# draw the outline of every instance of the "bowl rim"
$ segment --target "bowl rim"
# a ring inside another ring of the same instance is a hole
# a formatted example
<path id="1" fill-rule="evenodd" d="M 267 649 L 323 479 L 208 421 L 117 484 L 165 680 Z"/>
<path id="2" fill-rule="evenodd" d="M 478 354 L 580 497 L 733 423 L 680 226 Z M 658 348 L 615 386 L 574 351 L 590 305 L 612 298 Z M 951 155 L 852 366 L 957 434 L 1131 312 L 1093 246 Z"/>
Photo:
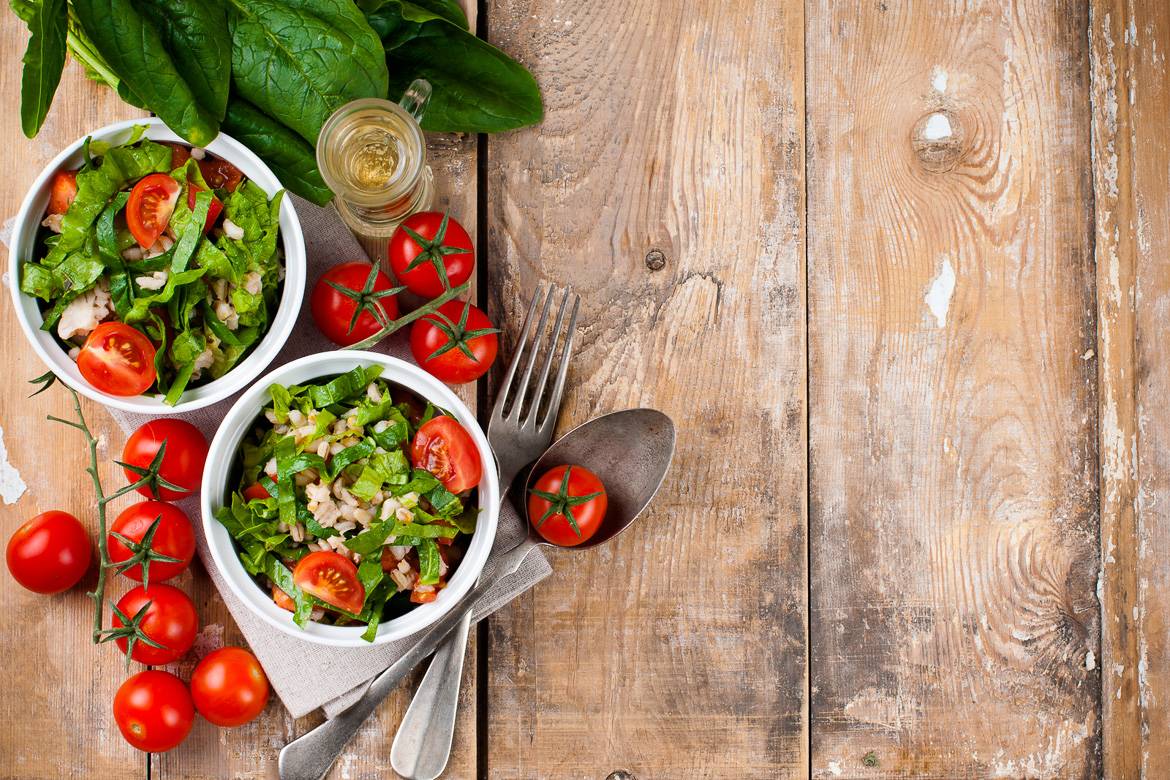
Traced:
<path id="1" fill-rule="evenodd" d="M 410 636 L 430 626 L 467 594 L 476 582 L 490 554 L 497 530 L 500 492 L 494 456 L 486 436 L 471 411 L 447 386 L 411 363 L 385 354 L 360 351 L 334 351 L 307 355 L 273 369 L 253 384 L 232 406 L 224 416 L 210 444 L 201 486 L 200 505 L 203 530 L 214 565 L 234 595 L 255 615 L 284 634 L 311 643 L 336 647 L 370 647 Z M 382 622 L 372 643 L 361 639 L 365 626 L 341 627 L 309 622 L 304 630 L 295 625 L 289 612 L 278 607 L 240 564 L 231 535 L 214 517 L 215 510 L 222 506 L 228 475 L 242 439 L 269 399 L 269 387 L 275 383 L 303 382 L 349 370 L 333 368 L 340 363 L 353 366 L 377 364 L 384 368 L 383 377 L 448 410 L 469 432 L 485 465 L 478 489 L 480 512 L 467 552 L 453 576 L 434 602 L 418 605 L 408 613 Z"/>
<path id="2" fill-rule="evenodd" d="M 113 140 L 139 126 L 147 127 L 143 137 L 151 140 L 176 142 L 191 146 L 155 116 L 121 121 L 107 125 L 80 138 L 67 146 L 44 167 L 26 193 L 15 219 L 9 250 L 8 284 L 16 315 L 26 339 L 42 362 L 69 387 L 101 405 L 127 412 L 157 416 L 179 415 L 214 404 L 240 391 L 264 371 L 284 346 L 297 320 L 306 285 L 307 267 L 305 243 L 299 219 L 287 189 L 280 205 L 279 226 L 284 254 L 285 275 L 280 299 L 268 331 L 248 356 L 219 379 L 185 391 L 176 405 L 167 407 L 156 394 L 121 397 L 102 393 L 85 381 L 76 366 L 52 335 L 40 330 L 42 319 L 36 299 L 21 292 L 19 282 L 24 246 L 35 239 L 47 201 L 50 179 L 71 160 L 78 158 L 87 139 Z M 284 187 L 273 171 L 244 144 L 222 132 L 205 149 L 212 154 L 256 173 L 244 174 L 270 195 Z"/>

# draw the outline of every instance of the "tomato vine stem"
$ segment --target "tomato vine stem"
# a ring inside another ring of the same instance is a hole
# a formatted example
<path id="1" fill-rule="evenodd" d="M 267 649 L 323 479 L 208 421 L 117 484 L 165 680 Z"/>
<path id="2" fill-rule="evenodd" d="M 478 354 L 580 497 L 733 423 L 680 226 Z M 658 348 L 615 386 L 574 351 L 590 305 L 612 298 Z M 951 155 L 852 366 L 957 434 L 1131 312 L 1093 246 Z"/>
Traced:
<path id="1" fill-rule="evenodd" d="M 86 594 L 94 603 L 95 611 L 91 641 L 98 644 L 103 638 L 103 609 L 107 572 L 114 565 L 110 559 L 107 540 L 107 504 L 141 487 L 158 484 L 158 474 L 166 447 L 165 440 L 161 445 L 150 465 L 138 480 L 107 496 L 104 491 L 98 471 L 98 441 L 93 435 L 85 419 L 78 394 L 71 386 L 64 385 L 72 398 L 75 420 L 70 420 L 47 414 L 47 419 L 79 430 L 85 436 L 88 450 L 90 463 L 86 470 L 94 483 L 98 520 L 98 545 L 100 560 L 98 580 L 93 591 Z M 50 371 L 29 382 L 41 386 L 30 397 L 40 394 L 57 382 L 57 376 Z"/>
<path id="2" fill-rule="evenodd" d="M 387 321 L 379 306 L 370 310 L 381 327 L 379 331 L 366 339 L 344 348 L 351 350 L 359 350 L 366 349 L 375 345 L 391 334 L 420 318 L 436 312 L 443 304 L 456 298 L 470 288 L 470 280 L 457 287 L 446 290 L 443 294 L 414 310 L 392 321 Z"/>

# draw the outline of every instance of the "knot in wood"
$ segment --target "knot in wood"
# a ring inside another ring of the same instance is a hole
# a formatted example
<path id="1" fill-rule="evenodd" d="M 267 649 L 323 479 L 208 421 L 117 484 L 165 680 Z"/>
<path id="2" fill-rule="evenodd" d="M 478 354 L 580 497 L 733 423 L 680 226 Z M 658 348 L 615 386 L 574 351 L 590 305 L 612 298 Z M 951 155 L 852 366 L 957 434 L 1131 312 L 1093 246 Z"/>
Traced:
<path id="1" fill-rule="evenodd" d="M 666 258 L 665 254 L 661 249 L 653 248 L 645 255 L 645 264 L 648 269 L 652 271 L 658 271 L 665 267 L 666 263 Z"/>
<path id="2" fill-rule="evenodd" d="M 626 770 L 615 770 L 607 776 L 606 780 L 638 780 L 633 774 Z"/>
<path id="3" fill-rule="evenodd" d="M 930 173 L 942 173 L 952 170 L 963 156 L 964 150 L 965 130 L 958 117 L 950 111 L 940 109 L 923 115 L 916 122 L 911 133 L 911 145 L 922 167 Z"/>

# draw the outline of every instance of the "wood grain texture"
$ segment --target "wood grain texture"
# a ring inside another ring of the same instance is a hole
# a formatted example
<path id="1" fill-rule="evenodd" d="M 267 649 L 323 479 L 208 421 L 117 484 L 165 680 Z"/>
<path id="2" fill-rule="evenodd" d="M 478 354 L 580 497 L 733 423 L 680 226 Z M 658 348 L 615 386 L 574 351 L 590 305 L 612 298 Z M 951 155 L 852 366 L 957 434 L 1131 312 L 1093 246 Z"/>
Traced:
<path id="1" fill-rule="evenodd" d="M 565 4 L 546 0 L 495 0 L 488 5 L 489 38 L 530 67 L 543 87 L 547 114 L 541 127 L 489 139 L 487 173 L 491 313 L 509 326 L 507 355 L 523 309 L 537 283 L 571 284 L 582 297 L 580 336 L 561 417 L 561 429 L 607 411 L 650 404 L 671 414 L 678 426 L 678 447 L 671 473 L 650 511 L 624 535 L 594 552 L 555 555 L 553 576 L 489 621 L 487 775 L 492 778 L 601 778 L 622 767 L 641 777 L 801 777 L 806 772 L 804 471 L 802 6 L 801 2 L 691 2 L 685 7 L 657 2 Z M 651 272 L 643 259 L 653 247 L 664 252 L 665 268 Z"/>
<path id="2" fill-rule="evenodd" d="M 91 644 L 92 603 L 83 593 L 97 581 L 95 565 L 80 586 L 58 596 L 44 597 L 22 590 L 5 571 L 0 572 L 0 614 L 4 615 L 0 639 L 0 717 L 6 725 L 0 732 L 0 778 L 142 778 L 146 771 L 146 758 L 122 741 L 112 717 L 111 700 L 122 678 L 121 654 L 111 645 L 95 647 Z M 96 529 L 92 485 L 83 472 L 87 462 L 82 436 L 73 429 L 45 421 L 46 413 L 71 418 L 72 404 L 64 390 L 53 390 L 30 400 L 28 380 L 46 371 L 19 329 L 6 288 L 0 302 L 0 349 L 7 363 L 0 381 L 0 420 L 8 463 L 19 472 L 28 489 L 15 503 L 0 505 L 0 538 L 5 542 L 20 524 L 39 512 L 60 508 L 73 512 L 90 530 Z M 86 129 L 136 115 L 108 91 L 86 82 L 77 66 L 68 67 L 54 106 L 38 138 L 27 142 L 21 132 L 19 115 L 20 61 L 27 35 L 22 24 L 6 7 L 0 11 L 0 103 L 9 108 L 0 115 L 0 169 L 5 171 L 6 186 L 0 192 L 0 221 L 15 215 L 29 185 L 47 162 Z M 110 418 L 97 404 L 82 405 L 93 432 L 102 438 L 104 454 L 120 436 Z M 0 249 L 7 285 L 7 248 Z"/>
<path id="3" fill-rule="evenodd" d="M 810 461 L 812 768 L 815 777 L 1093 777 L 1098 769 L 1098 540 L 1094 313 L 1085 6 L 1079 2 L 845 3 L 820 8 L 808 21 Z"/>
<path id="4" fill-rule="evenodd" d="M 1170 610 L 1164 605 L 1170 589 L 1170 570 L 1163 552 L 1170 541 L 1170 517 L 1165 506 L 1170 497 L 1170 418 L 1164 408 L 1170 385 L 1170 356 L 1164 346 L 1170 293 L 1170 273 L 1165 262 L 1170 250 L 1170 93 L 1165 55 L 1170 48 L 1170 17 L 1163 2 L 1092 2 L 1090 25 L 1098 310 L 1098 349 L 1100 358 L 1102 601 L 1102 672 L 1103 762 L 1107 777 L 1156 778 L 1170 774 L 1170 667 Z"/>

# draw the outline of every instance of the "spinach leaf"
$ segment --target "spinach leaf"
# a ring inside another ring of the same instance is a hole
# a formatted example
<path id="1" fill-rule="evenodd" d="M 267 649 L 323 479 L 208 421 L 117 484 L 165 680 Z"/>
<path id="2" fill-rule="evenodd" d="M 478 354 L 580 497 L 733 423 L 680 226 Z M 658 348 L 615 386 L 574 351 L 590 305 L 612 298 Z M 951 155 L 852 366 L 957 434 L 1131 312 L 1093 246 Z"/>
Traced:
<path id="1" fill-rule="evenodd" d="M 179 72 L 184 75 L 194 96 L 215 119 L 222 120 L 226 111 L 230 83 L 231 61 L 231 42 L 227 27 L 226 13 L 220 3 L 203 0 L 133 0 L 135 7 L 158 31 Z"/>
<path id="2" fill-rule="evenodd" d="M 21 123 L 24 134 L 29 138 L 35 137 L 43 124 L 60 80 L 65 61 L 67 24 L 68 19 L 66 0 L 42 0 L 31 5 L 31 14 L 26 20 L 31 34 L 23 60 L 24 64 L 21 89 Z"/>
<path id="3" fill-rule="evenodd" d="M 439 582 L 440 576 L 440 557 L 437 543 L 430 539 L 420 539 L 416 548 L 419 560 L 419 578 L 418 583 L 422 585 L 433 585 Z"/>
<path id="4" fill-rule="evenodd" d="M 177 133 L 196 146 L 207 146 L 218 135 L 219 119 L 198 101 L 190 85 L 186 82 L 167 49 L 158 30 L 138 13 L 131 0 L 73 0 L 73 6 L 81 26 L 101 55 L 128 88 Z"/>
<path id="5" fill-rule="evenodd" d="M 360 97 L 386 97 L 389 77 L 381 43 L 352 0 L 227 0 L 232 39 L 233 82 L 238 94 L 315 145 L 322 124 L 340 105 Z"/>
<path id="6" fill-rule="evenodd" d="M 421 124 L 425 130 L 438 132 L 499 132 L 539 122 L 544 114 L 539 88 L 530 72 L 498 49 L 480 39 L 443 13 L 438 0 L 418 3 L 401 0 L 382 0 L 366 3 L 369 22 L 382 36 L 390 75 L 389 94 L 394 99 L 416 78 L 426 78 L 433 86 L 433 94 Z"/>
<path id="7" fill-rule="evenodd" d="M 324 182 L 316 166 L 315 152 L 312 146 L 290 129 L 239 97 L 234 97 L 228 105 L 223 127 L 228 133 L 262 157 L 285 186 L 294 193 L 318 205 L 327 205 L 334 195 Z"/>

